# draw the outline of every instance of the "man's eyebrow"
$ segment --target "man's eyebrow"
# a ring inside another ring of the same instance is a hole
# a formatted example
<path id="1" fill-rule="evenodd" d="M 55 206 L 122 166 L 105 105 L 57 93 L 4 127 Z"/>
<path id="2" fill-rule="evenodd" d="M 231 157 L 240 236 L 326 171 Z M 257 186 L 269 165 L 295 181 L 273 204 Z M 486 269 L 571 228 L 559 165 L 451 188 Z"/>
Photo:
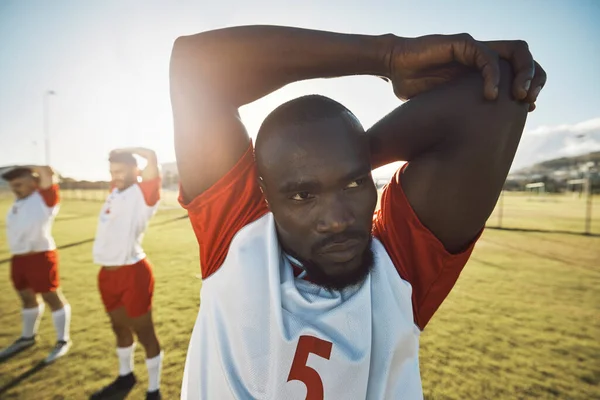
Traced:
<path id="1" fill-rule="evenodd" d="M 371 172 L 370 168 L 366 168 L 362 167 L 360 168 L 355 170 L 347 174 L 340 179 L 341 184 L 342 183 L 346 183 L 358 178 L 364 177 L 368 176 Z"/>
<path id="2" fill-rule="evenodd" d="M 319 191 L 322 187 L 321 182 L 314 180 L 303 180 L 299 181 L 290 181 L 282 183 L 279 188 L 279 192 L 284 193 L 294 193 L 307 191 L 308 192 L 314 192 Z M 355 179 L 368 176 L 371 172 L 370 168 L 361 167 L 349 173 L 340 178 L 339 182 L 344 184 L 349 182 Z"/>
<path id="3" fill-rule="evenodd" d="M 290 193 L 294 192 L 294 193 L 307 191 L 310 192 L 318 191 L 321 187 L 321 184 L 317 181 L 310 181 L 304 180 L 306 181 L 292 181 L 284 182 L 279 188 L 279 192 L 284 193 Z"/>

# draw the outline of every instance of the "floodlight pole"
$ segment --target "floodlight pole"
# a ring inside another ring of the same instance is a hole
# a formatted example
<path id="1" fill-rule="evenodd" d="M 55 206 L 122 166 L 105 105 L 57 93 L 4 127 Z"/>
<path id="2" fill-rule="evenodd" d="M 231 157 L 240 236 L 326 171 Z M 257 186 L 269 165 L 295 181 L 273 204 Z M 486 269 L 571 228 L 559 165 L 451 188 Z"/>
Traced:
<path id="1" fill-rule="evenodd" d="M 591 169 L 589 164 L 587 167 L 587 176 L 586 187 L 587 191 L 586 200 L 586 204 L 585 227 L 585 231 L 584 231 L 586 235 L 590 235 L 591 233 L 592 206 L 592 201 L 593 197 L 592 195 L 593 191 L 592 188 Z"/>
<path id="2" fill-rule="evenodd" d="M 587 156 L 587 162 L 585 166 L 586 178 L 586 207 L 585 224 L 584 235 L 591 235 L 592 202 L 593 198 L 592 181 L 592 166 L 594 163 L 592 162 L 591 151 Z M 578 139 L 584 139 L 588 136 L 586 134 L 582 134 L 577 136 Z"/>
<path id="3" fill-rule="evenodd" d="M 50 145 L 49 122 L 49 96 L 56 95 L 56 93 L 52 90 L 48 90 L 44 92 L 43 99 L 43 128 L 44 132 L 45 152 L 45 165 L 50 165 Z"/>

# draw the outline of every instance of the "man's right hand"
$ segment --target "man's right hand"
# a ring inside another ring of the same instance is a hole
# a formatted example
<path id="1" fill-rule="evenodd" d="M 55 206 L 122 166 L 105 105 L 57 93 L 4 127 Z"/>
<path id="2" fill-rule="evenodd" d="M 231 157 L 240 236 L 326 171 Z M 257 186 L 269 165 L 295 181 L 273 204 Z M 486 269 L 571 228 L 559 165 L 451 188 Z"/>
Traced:
<path id="1" fill-rule="evenodd" d="M 457 35 L 431 35 L 414 38 L 398 38 L 391 48 L 389 56 L 390 74 L 396 96 L 403 100 L 406 100 L 456 78 L 469 69 L 475 68 L 480 71 L 484 79 L 484 97 L 493 101 L 497 95 L 500 76 L 499 59 L 503 58 L 510 62 L 514 70 L 513 95 L 515 99 L 529 102 L 531 109 L 535 108 L 534 104 L 541 89 L 546 81 L 546 73 L 533 59 L 525 41 L 507 41 L 485 42 L 476 41 L 468 34 Z"/>

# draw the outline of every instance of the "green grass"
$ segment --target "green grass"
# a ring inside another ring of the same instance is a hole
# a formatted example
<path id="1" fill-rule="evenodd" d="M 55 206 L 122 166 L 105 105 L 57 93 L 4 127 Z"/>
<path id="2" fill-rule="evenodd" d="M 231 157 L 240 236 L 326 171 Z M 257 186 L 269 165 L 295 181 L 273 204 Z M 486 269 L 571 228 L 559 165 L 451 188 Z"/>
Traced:
<path id="1" fill-rule="evenodd" d="M 489 219 L 489 225 L 523 229 L 555 230 L 581 233 L 585 231 L 586 205 L 586 198 L 571 194 L 534 194 L 506 192 L 504 196 Z M 596 195 L 593 199 L 592 206 L 592 216 L 591 233 L 600 235 L 600 196 Z"/>
<path id="2" fill-rule="evenodd" d="M 518 232 L 487 229 L 455 288 L 421 336 L 421 368 L 426 399 L 600 399 L 600 238 L 561 233 Z M 113 378 L 117 370 L 113 336 L 103 309 L 96 283 L 98 268 L 91 263 L 91 243 L 84 240 L 93 238 L 99 202 L 81 201 L 66 197 L 53 232 L 59 245 L 84 242 L 61 250 L 61 279 L 64 292 L 73 307 L 72 334 L 74 345 L 68 356 L 30 376 L 0 395 L 1 399 L 83 399 Z M 155 268 L 156 281 L 154 315 L 159 338 L 165 350 L 162 385 L 165 400 L 178 398 L 188 340 L 197 314 L 201 281 L 195 277 L 199 270 L 197 245 L 187 219 L 176 220 L 184 211 L 167 206 L 157 213 L 145 238 L 145 248 Z M 538 201 L 522 196 L 506 196 L 504 225 L 521 223 L 526 228 L 561 230 L 576 227 L 580 212 L 574 209 L 572 199 L 557 198 L 552 201 Z M 39 344 L 0 365 L 0 388 L 22 375 L 46 356 L 55 338 L 50 315 L 47 309 L 41 325 Z M 0 347 L 8 344 L 20 334 L 20 306 L 9 280 L 9 263 L 3 262 L 0 267 L 5 278 L 0 280 Z M 140 380 L 130 399 L 142 398 L 147 384 L 142 347 L 138 346 L 136 353 L 136 370 Z M 8 258 L 4 231 L 4 220 L 0 218 L 0 260 Z M 4 216 L 9 205 L 8 199 L 0 200 L 0 215 Z M 554 221 L 540 220 L 540 215 L 549 212 L 557 217 Z M 511 219 L 510 214 L 521 211 L 521 216 Z"/>

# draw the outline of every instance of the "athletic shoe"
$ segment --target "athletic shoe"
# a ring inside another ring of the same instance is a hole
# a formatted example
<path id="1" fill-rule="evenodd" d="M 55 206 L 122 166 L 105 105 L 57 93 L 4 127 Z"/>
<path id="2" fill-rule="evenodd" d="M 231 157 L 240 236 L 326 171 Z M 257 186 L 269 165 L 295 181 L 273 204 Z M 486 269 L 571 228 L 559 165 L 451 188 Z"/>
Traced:
<path id="1" fill-rule="evenodd" d="M 160 391 L 161 390 L 154 390 L 156 391 L 148 392 L 146 394 L 146 400 L 161 400 L 162 398 Z"/>
<path id="2" fill-rule="evenodd" d="M 111 383 L 95 393 L 90 397 L 90 400 L 96 400 L 109 399 L 115 396 L 123 396 L 129 393 L 133 387 L 136 383 L 136 379 L 134 373 L 130 373 L 127 375 L 117 377 L 112 383 Z"/>
<path id="3" fill-rule="evenodd" d="M 69 350 L 72 344 L 73 343 L 69 340 L 70 341 L 58 340 L 54 348 L 45 360 L 45 363 L 48 364 L 53 362 L 59 358 L 65 355 Z"/>
<path id="4" fill-rule="evenodd" d="M 37 337 L 33 336 L 29 338 L 22 337 L 18 339 L 12 344 L 6 348 L 0 351 L 0 360 L 7 358 L 29 347 L 33 346 L 36 342 L 36 338 Z"/>

